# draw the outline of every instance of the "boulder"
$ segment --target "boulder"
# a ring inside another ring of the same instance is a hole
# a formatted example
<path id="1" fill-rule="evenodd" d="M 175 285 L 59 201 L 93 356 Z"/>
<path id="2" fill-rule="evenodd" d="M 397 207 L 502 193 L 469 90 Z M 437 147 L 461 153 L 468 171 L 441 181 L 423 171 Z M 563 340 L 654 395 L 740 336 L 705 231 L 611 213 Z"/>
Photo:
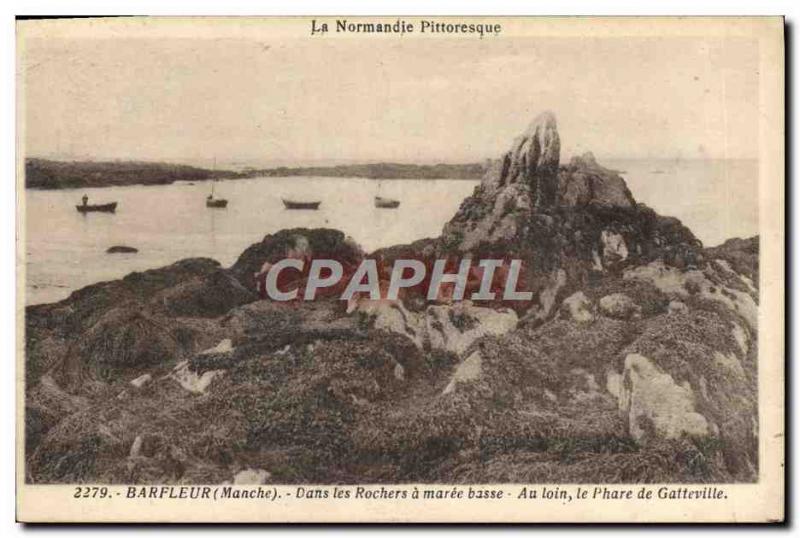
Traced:
<path id="1" fill-rule="evenodd" d="M 129 451 L 129 458 L 136 458 L 140 456 L 142 451 L 143 439 L 141 435 L 137 435 L 134 440 Z"/>
<path id="2" fill-rule="evenodd" d="M 582 291 L 578 291 L 564 300 L 562 304 L 562 312 L 573 320 L 580 323 L 586 323 L 594 320 L 594 315 L 592 312 L 592 305 L 590 301 Z"/>
<path id="3" fill-rule="evenodd" d="M 262 469 L 253 469 L 249 468 L 238 472 L 233 476 L 233 485 L 261 485 L 266 484 L 271 476 L 271 473 Z"/>
<path id="4" fill-rule="evenodd" d="M 511 309 L 495 309 L 474 306 L 470 300 L 451 305 L 431 306 L 426 310 L 426 320 L 427 338 L 432 349 L 439 349 L 461 355 L 478 339 L 487 335 L 502 335 L 512 330 L 516 327 L 518 320 L 517 314 Z"/>
<path id="5" fill-rule="evenodd" d="M 212 381 L 217 377 L 224 374 L 225 370 L 220 369 L 216 370 L 209 370 L 199 373 L 190 367 L 190 362 L 187 360 L 177 364 L 173 370 L 167 377 L 175 381 L 184 389 L 190 392 L 198 394 L 203 394 L 211 384 Z"/>
<path id="6" fill-rule="evenodd" d="M 668 312 L 671 314 L 681 314 L 687 312 L 688 308 L 684 302 L 678 301 L 670 301 L 668 305 Z"/>
<path id="7" fill-rule="evenodd" d="M 567 274 L 562 268 L 554 271 L 544 279 L 544 283 L 539 291 L 537 304 L 529 310 L 520 320 L 521 324 L 536 324 L 541 323 L 548 319 L 554 311 L 559 293 L 567 282 Z"/>
<path id="8" fill-rule="evenodd" d="M 606 264 L 627 260 L 629 252 L 624 239 L 622 235 L 609 230 L 603 230 L 600 236 L 602 247 L 602 258 Z"/>
<path id="9" fill-rule="evenodd" d="M 134 388 L 140 389 L 152 380 L 151 374 L 144 374 L 134 379 L 129 382 Z"/>
<path id="10" fill-rule="evenodd" d="M 570 160 L 568 167 L 572 169 L 594 170 L 603 168 L 598 163 L 595 156 L 590 150 L 580 155 L 573 156 Z"/>
<path id="11" fill-rule="evenodd" d="M 662 262 L 658 261 L 647 265 L 626 270 L 623 275 L 623 279 L 643 280 L 651 283 L 667 295 L 685 302 L 690 299 L 697 300 L 707 300 L 722 305 L 742 319 L 752 332 L 757 330 L 758 316 L 757 291 L 746 291 L 728 286 L 725 277 L 730 275 L 721 274 L 713 265 L 708 264 L 704 270 L 681 270 L 675 267 L 667 266 Z"/>
<path id="12" fill-rule="evenodd" d="M 614 293 L 601 298 L 598 304 L 601 311 L 604 315 L 614 318 L 627 320 L 633 318 L 640 317 L 643 309 L 628 296 L 622 293 Z"/>
<path id="13" fill-rule="evenodd" d="M 505 308 L 498 309 L 474 306 L 471 301 L 458 302 L 451 305 L 431 305 L 423 312 L 412 312 L 405 308 L 402 301 L 374 300 L 362 300 L 358 302 L 355 310 L 356 316 L 361 316 L 372 328 L 402 335 L 410 339 L 419 349 L 428 348 L 452 353 L 459 355 L 467 351 L 474 342 L 484 336 L 504 334 L 514 329 L 518 322 L 518 316 L 513 310 Z"/>
<path id="14" fill-rule="evenodd" d="M 222 340 L 215 346 L 211 348 L 201 351 L 200 355 L 216 356 L 220 356 L 225 357 L 231 356 L 233 349 L 232 341 L 228 338 Z"/>
<path id="15" fill-rule="evenodd" d="M 482 358 L 480 352 L 476 351 L 471 354 L 459 364 L 442 393 L 444 395 L 452 393 L 456 388 L 460 384 L 466 383 L 478 380 L 481 376 L 482 364 Z"/>
<path id="16" fill-rule="evenodd" d="M 600 166 L 591 151 L 579 156 L 573 157 L 568 166 L 559 172 L 558 183 L 558 205 L 565 207 L 577 207 L 595 204 L 609 207 L 632 208 L 636 203 L 622 177 L 614 171 Z"/>
<path id="17" fill-rule="evenodd" d="M 758 455 L 758 430 L 752 426 L 758 422 L 757 354 L 751 344 L 745 351 L 737 339 L 735 325 L 739 325 L 749 342 L 756 342 L 757 334 L 751 332 L 737 312 L 721 303 L 704 298 L 689 297 L 690 301 L 698 301 L 697 306 L 679 314 L 664 314 L 644 319 L 638 336 L 624 349 L 623 396 L 620 400 L 620 409 L 629 419 L 631 435 L 638 438 L 648 431 L 656 438 L 671 439 L 683 435 L 715 438 L 727 470 L 733 476 L 749 480 L 756 475 Z M 641 397 L 635 397 L 637 383 L 641 390 Z"/>
<path id="18" fill-rule="evenodd" d="M 684 434 L 697 437 L 707 436 L 710 432 L 710 426 L 705 417 L 696 411 L 693 391 L 687 383 L 679 384 L 667 373 L 662 372 L 646 357 L 635 353 L 626 355 L 619 401 L 620 410 L 625 417 L 629 426 L 631 436 L 638 441 L 642 441 L 647 435 L 667 439 L 678 439 Z"/>
<path id="19" fill-rule="evenodd" d="M 735 340 L 741 351 L 743 356 L 746 356 L 749 352 L 751 343 L 749 334 L 745 331 L 741 325 L 734 323 L 732 329 L 732 334 Z"/>
<path id="20" fill-rule="evenodd" d="M 396 364 L 393 373 L 394 377 L 399 381 L 405 381 L 405 369 L 400 363 Z"/>
<path id="21" fill-rule="evenodd" d="M 356 303 L 353 311 L 355 316 L 367 323 L 373 328 L 403 335 L 410 339 L 418 348 L 422 348 L 426 339 L 424 317 L 418 313 L 408 311 L 400 300 L 377 300 L 361 299 Z"/>

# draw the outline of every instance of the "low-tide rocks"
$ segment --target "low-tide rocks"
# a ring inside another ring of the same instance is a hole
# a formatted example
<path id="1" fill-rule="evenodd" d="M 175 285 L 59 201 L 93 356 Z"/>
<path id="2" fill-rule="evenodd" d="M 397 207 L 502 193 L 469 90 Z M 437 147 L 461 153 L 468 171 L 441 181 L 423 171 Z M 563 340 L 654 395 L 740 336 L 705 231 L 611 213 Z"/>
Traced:
<path id="1" fill-rule="evenodd" d="M 243 468 L 264 469 L 272 482 L 513 481 L 748 481 L 757 476 L 757 331 L 751 326 L 747 304 L 756 297 L 743 280 L 712 260 L 703 271 L 675 269 L 676 275 L 644 264 L 618 275 L 606 274 L 581 290 L 561 293 L 550 316 L 536 323 L 521 323 L 514 312 L 465 304 L 433 305 L 412 311 L 399 303 L 349 312 L 340 301 L 277 303 L 253 299 L 213 318 L 214 310 L 187 316 L 156 308 L 151 298 L 183 284 L 155 285 L 153 278 L 139 279 L 149 291 L 136 293 L 129 283 L 108 283 L 97 291 L 143 298 L 117 307 L 79 292 L 63 303 L 29 308 L 28 362 L 39 370 L 27 373 L 27 477 L 34 482 L 224 483 Z M 138 436 L 143 444 L 132 458 L 130 449 Z M 187 266 L 180 264 L 170 270 L 184 272 Z M 161 269 L 159 284 L 169 271 Z M 219 269 L 201 266 L 209 274 Z"/>
<path id="2" fill-rule="evenodd" d="M 387 261 L 400 257 L 429 260 L 438 256 L 517 257 L 523 261 L 523 280 L 535 299 L 523 305 L 435 301 L 408 292 L 396 301 L 362 301 L 349 305 L 333 296 L 282 303 L 261 300 L 255 290 L 255 273 L 281 257 L 331 258 L 355 266 L 367 255 L 339 230 L 291 229 L 272 234 L 247 249 L 230 269 L 202 257 L 80 289 L 62 302 L 26 308 L 26 477 L 32 483 L 257 483 L 738 482 L 755 481 L 758 471 L 757 373 L 758 239 L 734 240 L 706 250 L 681 223 L 636 203 L 621 178 L 587 154 L 561 166 L 555 118 L 546 114 L 537 119 L 461 208 L 440 237 L 381 250 L 371 256 Z"/>

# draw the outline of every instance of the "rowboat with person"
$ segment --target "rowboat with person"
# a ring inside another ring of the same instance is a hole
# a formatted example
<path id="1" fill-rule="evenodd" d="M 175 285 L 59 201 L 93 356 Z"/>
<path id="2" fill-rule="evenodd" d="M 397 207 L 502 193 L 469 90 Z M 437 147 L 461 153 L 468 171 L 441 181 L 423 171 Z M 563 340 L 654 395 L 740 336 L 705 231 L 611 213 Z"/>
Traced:
<path id="1" fill-rule="evenodd" d="M 114 213 L 117 206 L 117 202 L 113 202 L 104 204 L 88 204 L 88 195 L 84 194 L 82 198 L 82 204 L 76 206 L 77 211 L 84 214 L 90 212 L 101 212 Z"/>

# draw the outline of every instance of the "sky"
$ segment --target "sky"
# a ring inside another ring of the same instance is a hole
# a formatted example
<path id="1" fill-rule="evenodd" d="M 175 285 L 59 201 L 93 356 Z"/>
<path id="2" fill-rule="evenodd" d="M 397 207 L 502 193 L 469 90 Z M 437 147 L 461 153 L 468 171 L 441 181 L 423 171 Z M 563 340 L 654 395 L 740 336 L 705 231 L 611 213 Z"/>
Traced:
<path id="1" fill-rule="evenodd" d="M 154 160 L 197 163 L 288 164 L 383 161 L 414 162 L 474 162 L 500 156 L 540 110 L 553 110 L 558 120 L 563 159 L 590 150 L 599 158 L 758 158 L 758 42 L 743 38 L 662 37 L 493 37 L 481 39 L 302 38 L 248 33 L 246 37 L 182 38 L 113 36 L 26 38 L 18 66 L 24 106 L 21 114 L 26 155 L 62 158 Z"/>

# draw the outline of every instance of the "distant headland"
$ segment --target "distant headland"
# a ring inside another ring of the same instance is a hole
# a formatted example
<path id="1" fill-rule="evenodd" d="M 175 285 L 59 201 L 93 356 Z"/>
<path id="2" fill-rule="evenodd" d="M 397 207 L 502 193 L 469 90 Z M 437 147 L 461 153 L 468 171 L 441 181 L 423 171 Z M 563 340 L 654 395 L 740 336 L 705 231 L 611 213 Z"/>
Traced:
<path id="1" fill-rule="evenodd" d="M 25 163 L 25 187 L 33 189 L 57 189 L 103 187 L 134 185 L 164 185 L 179 181 L 199 181 L 213 179 L 242 179 L 258 177 L 313 176 L 332 177 L 356 177 L 376 179 L 481 179 L 486 169 L 482 163 L 424 165 L 392 163 L 352 164 L 344 165 L 303 167 L 249 168 L 241 171 L 227 170 L 214 170 L 186 165 L 168 163 L 133 161 L 62 161 L 38 158 L 26 158 Z"/>

